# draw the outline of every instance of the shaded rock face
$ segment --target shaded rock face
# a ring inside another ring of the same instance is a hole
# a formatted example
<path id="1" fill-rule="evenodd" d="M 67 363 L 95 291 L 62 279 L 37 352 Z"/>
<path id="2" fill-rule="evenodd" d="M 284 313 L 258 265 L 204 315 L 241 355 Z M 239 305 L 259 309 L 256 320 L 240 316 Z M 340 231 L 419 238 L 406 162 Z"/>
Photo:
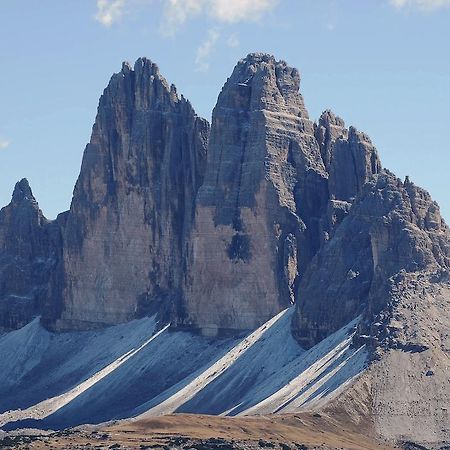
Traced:
<path id="1" fill-rule="evenodd" d="M 186 282 L 185 307 L 180 323 L 201 329 L 204 333 L 211 334 L 227 330 L 242 330 L 255 328 L 289 304 L 293 298 L 292 291 L 297 272 L 313 253 L 314 243 L 310 243 L 307 228 L 327 205 L 327 176 L 315 137 L 313 124 L 309 119 L 299 89 L 300 80 L 298 71 L 268 55 L 253 54 L 238 63 L 222 90 L 214 109 L 205 179 L 197 197 L 195 223 L 190 242 L 191 262 Z M 298 204 L 299 196 L 305 201 Z"/>
<path id="2" fill-rule="evenodd" d="M 60 245 L 60 235 L 58 226 L 46 219 L 39 208 L 27 180 L 23 179 L 16 184 L 10 204 L 0 210 L 0 329 L 12 329 L 19 328 L 29 322 L 32 318 L 41 313 L 48 303 L 48 299 L 51 293 L 50 283 L 53 271 L 57 264 Z"/>
<path id="3" fill-rule="evenodd" d="M 333 152 L 333 146 L 337 139 L 346 139 L 348 135 L 348 131 L 345 126 L 345 122 L 341 118 L 337 116 L 330 110 L 326 110 L 322 114 L 317 124 L 315 124 L 315 136 L 320 148 L 320 152 L 326 169 L 329 171 Z"/>
<path id="4" fill-rule="evenodd" d="M 366 319 L 372 317 L 388 305 L 395 289 L 396 277 L 403 272 L 446 271 L 450 268 L 450 232 L 440 215 L 438 206 L 431 198 L 427 192 L 411 183 L 408 179 L 403 183 L 392 174 L 385 171 L 365 185 L 331 240 L 318 252 L 298 288 L 299 301 L 296 316 L 293 322 L 293 329 L 299 341 L 308 348 L 362 313 Z"/>
<path id="5" fill-rule="evenodd" d="M 354 127 L 350 127 L 347 138 L 339 138 L 333 143 L 331 158 L 329 165 L 329 188 L 332 197 L 339 200 L 350 201 L 354 199 L 358 193 L 360 193 L 365 183 L 370 180 L 373 175 L 378 174 L 381 170 L 381 165 L 378 154 L 369 137 L 365 134 L 357 131 Z"/>
<path id="6" fill-rule="evenodd" d="M 169 86 L 160 74 L 157 66 L 147 59 L 138 59 L 133 69 L 125 62 L 120 73 L 114 75 L 101 97 L 91 139 L 84 152 L 82 166 L 65 227 L 62 272 L 65 280 L 61 286 L 62 310 L 61 317 L 53 324 L 56 329 L 88 328 L 126 321 L 140 315 L 173 308 L 180 302 L 181 282 L 186 265 L 184 241 L 193 217 L 193 204 L 196 193 L 203 180 L 209 124 L 197 117 L 189 102 L 178 96 L 174 86 Z"/>
<path id="7" fill-rule="evenodd" d="M 326 210 L 322 212 L 320 230 L 322 234 L 321 244 L 331 238 L 337 226 L 347 214 L 354 199 L 361 191 L 366 182 L 381 171 L 381 163 L 376 149 L 366 134 L 357 131 L 354 127 L 346 128 L 343 120 L 327 109 L 321 116 L 315 127 L 315 136 L 320 148 L 320 152 L 327 171 L 328 179 L 327 193 L 328 202 Z"/>

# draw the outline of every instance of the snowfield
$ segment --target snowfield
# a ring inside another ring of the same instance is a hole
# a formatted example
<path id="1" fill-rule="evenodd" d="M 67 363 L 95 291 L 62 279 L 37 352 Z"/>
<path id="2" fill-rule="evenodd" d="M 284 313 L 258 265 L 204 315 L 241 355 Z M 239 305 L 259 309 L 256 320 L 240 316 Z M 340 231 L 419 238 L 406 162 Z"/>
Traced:
<path id="1" fill-rule="evenodd" d="M 147 318 L 97 331 L 63 333 L 59 334 L 47 332 L 36 319 L 23 328 L 0 336 L 0 427 L 6 430 L 29 427 L 58 429 L 85 423 L 98 423 L 110 420 L 134 417 L 139 418 L 176 412 L 228 415 L 241 415 L 291 412 L 319 407 L 335 397 L 365 369 L 367 357 L 364 347 L 357 349 L 350 346 L 356 320 L 308 351 L 303 350 L 291 336 L 290 321 L 294 309 L 290 308 L 280 313 L 249 335 L 236 339 L 212 339 L 182 331 L 174 331 L 167 326 L 156 332 L 155 319 Z"/>

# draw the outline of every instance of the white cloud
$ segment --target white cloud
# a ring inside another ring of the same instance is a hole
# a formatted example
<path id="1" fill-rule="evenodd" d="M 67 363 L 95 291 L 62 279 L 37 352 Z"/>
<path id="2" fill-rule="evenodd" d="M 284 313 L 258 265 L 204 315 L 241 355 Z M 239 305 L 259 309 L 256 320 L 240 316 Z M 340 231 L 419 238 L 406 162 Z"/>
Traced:
<path id="1" fill-rule="evenodd" d="M 127 0 L 97 0 L 97 11 L 95 17 L 96 20 L 106 27 L 110 27 L 114 23 L 120 20 L 124 13 L 124 8 Z"/>
<path id="2" fill-rule="evenodd" d="M 170 30 L 165 30 L 173 33 L 176 29 L 176 27 L 182 24 L 192 17 L 201 14 L 206 15 L 218 22 L 227 23 L 231 24 L 242 21 L 251 21 L 258 20 L 263 14 L 271 9 L 277 4 L 279 0 L 167 0 L 165 12 L 165 18 Z"/>
<path id="3" fill-rule="evenodd" d="M 238 38 L 237 34 L 234 33 L 230 35 L 227 40 L 227 45 L 232 48 L 235 48 L 239 46 L 240 44 L 239 38 Z"/>
<path id="4" fill-rule="evenodd" d="M 10 141 L 2 138 L 0 138 L 0 149 L 5 149 L 10 146 Z"/>
<path id="5" fill-rule="evenodd" d="M 450 0 L 390 0 L 391 4 L 399 9 L 406 7 L 415 7 L 422 10 L 435 10 L 444 7 L 450 7 Z"/>
<path id="6" fill-rule="evenodd" d="M 277 2 L 276 0 L 211 0 L 207 3 L 210 5 L 210 15 L 220 21 L 231 23 L 242 21 L 256 20 L 260 18 L 263 13 L 274 7 Z"/>
<path id="7" fill-rule="evenodd" d="M 216 43 L 220 36 L 220 33 L 215 29 L 210 29 L 207 36 L 206 40 L 198 47 L 196 55 L 195 63 L 198 71 L 206 72 L 209 68 L 209 58 L 210 54 L 214 51 Z"/>

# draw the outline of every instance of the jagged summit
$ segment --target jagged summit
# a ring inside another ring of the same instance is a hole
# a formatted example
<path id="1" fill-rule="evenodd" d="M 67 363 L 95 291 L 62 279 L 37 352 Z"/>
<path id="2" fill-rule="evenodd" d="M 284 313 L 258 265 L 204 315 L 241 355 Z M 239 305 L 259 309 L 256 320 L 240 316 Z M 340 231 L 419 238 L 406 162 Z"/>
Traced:
<path id="1" fill-rule="evenodd" d="M 277 61 L 272 55 L 260 53 L 251 53 L 245 58 L 240 60 L 235 67 L 230 77 L 224 86 L 218 100 L 216 107 L 238 107 L 250 111 L 262 110 L 276 112 L 285 112 L 308 120 L 308 115 L 302 98 L 299 92 L 300 82 L 300 76 L 298 70 L 289 66 L 283 61 Z"/>
<path id="2" fill-rule="evenodd" d="M 54 323 L 57 329 L 96 327 L 100 325 L 122 322 L 147 313 L 156 312 L 166 315 L 180 303 L 182 275 L 186 262 L 184 239 L 190 229 L 196 193 L 203 181 L 209 125 L 207 121 L 198 117 L 190 104 L 178 96 L 174 87 L 170 87 L 153 62 L 145 58 L 138 58 L 132 70 L 129 64 L 124 64 L 120 73 L 113 75 L 99 102 L 98 112 L 90 141 L 85 150 L 81 169 L 64 232 L 64 285 L 60 294 L 63 306 L 61 318 Z"/>
<path id="3" fill-rule="evenodd" d="M 161 76 L 160 71 L 158 65 L 148 58 L 146 57 L 140 57 L 132 64 L 128 61 L 122 61 L 121 73 L 125 74 L 129 74 L 130 72 L 146 71 L 150 74 L 154 76 Z"/>
<path id="4" fill-rule="evenodd" d="M 10 204 L 0 210 L 0 331 L 22 327 L 39 314 L 50 296 L 50 280 L 57 261 L 58 232 L 44 216 L 31 190 L 28 180 L 24 178 L 16 183 Z"/>
<path id="5" fill-rule="evenodd" d="M 319 124 L 328 124 L 343 127 L 345 127 L 345 123 L 343 119 L 335 114 L 332 110 L 328 109 L 324 110 L 326 111 L 323 111 L 319 119 Z"/>
<path id="6" fill-rule="evenodd" d="M 99 111 L 111 107 L 116 108 L 116 104 L 122 103 L 127 111 L 134 108 L 139 109 L 152 109 L 164 111 L 170 110 L 175 104 L 180 103 L 184 105 L 188 103 L 183 97 L 178 96 L 175 86 L 169 84 L 166 79 L 162 76 L 157 65 L 147 58 L 138 58 L 133 66 L 127 62 L 122 62 L 122 67 L 120 72 L 113 74 L 100 99 L 99 106 Z M 194 111 L 189 103 L 187 109 Z"/>
<path id="7" fill-rule="evenodd" d="M 23 201 L 28 201 L 34 204 L 37 204 L 35 197 L 33 195 L 31 188 L 27 179 L 23 178 L 15 184 L 12 196 L 12 202 L 19 203 Z"/>

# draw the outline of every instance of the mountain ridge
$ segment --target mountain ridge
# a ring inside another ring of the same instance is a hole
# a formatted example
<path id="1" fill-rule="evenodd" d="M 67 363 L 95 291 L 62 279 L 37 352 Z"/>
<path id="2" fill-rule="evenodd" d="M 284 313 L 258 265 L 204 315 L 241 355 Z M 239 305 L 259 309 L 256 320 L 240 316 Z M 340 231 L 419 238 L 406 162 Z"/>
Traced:
<path id="1" fill-rule="evenodd" d="M 314 407 L 321 411 L 331 407 L 355 421 L 369 420 L 379 436 L 395 441 L 408 440 L 434 446 L 450 440 L 448 425 L 450 332 L 450 231 L 428 192 L 382 167 L 380 157 L 370 138 L 327 109 L 315 123 L 310 119 L 300 92 L 299 71 L 267 54 L 253 53 L 239 61 L 220 93 L 210 124 L 196 114 L 190 103 L 167 82 L 152 61 L 140 57 L 133 66 L 127 63 L 111 79 L 101 97 L 91 139 L 85 150 L 70 209 L 51 222 L 44 218 L 26 180 L 17 183 L 11 203 L 0 211 L 0 325 L 6 333 L 0 337 L 8 374 L 18 373 L 18 380 L 5 379 L 1 416 L 4 423 L 75 425 L 67 417 L 79 417 L 81 422 L 167 413 L 255 414 L 294 412 Z M 127 372 L 141 403 L 122 411 L 117 405 L 127 392 L 108 393 L 108 382 L 121 383 L 117 375 L 131 365 L 136 371 Z M 40 398 L 48 379 L 43 366 L 55 367 L 53 395 L 46 401 Z M 78 359 L 78 342 L 102 342 L 99 350 Z M 60 381 L 57 361 L 71 373 L 71 383 Z M 190 342 L 199 351 L 197 358 L 178 352 Z M 121 350 L 134 343 L 124 354 L 109 353 L 105 339 Z M 149 345 L 156 356 L 144 362 L 139 353 Z M 154 378 L 154 391 L 144 384 L 140 370 Z M 9 341 L 24 346 L 24 353 L 10 354 Z M 130 343 L 113 338 L 114 329 L 129 335 Z M 169 367 L 163 381 L 155 375 L 163 364 Z M 52 339 L 68 350 L 66 356 L 51 345 Z M 174 367 L 164 351 L 187 367 Z M 30 369 L 25 363 L 29 357 L 36 364 Z M 427 430 L 420 429 L 420 420 L 427 422 Z M 259 364 L 252 369 L 249 355 Z M 100 417 L 98 407 L 109 412 Z M 99 370 L 94 374 L 89 362 Z"/>

